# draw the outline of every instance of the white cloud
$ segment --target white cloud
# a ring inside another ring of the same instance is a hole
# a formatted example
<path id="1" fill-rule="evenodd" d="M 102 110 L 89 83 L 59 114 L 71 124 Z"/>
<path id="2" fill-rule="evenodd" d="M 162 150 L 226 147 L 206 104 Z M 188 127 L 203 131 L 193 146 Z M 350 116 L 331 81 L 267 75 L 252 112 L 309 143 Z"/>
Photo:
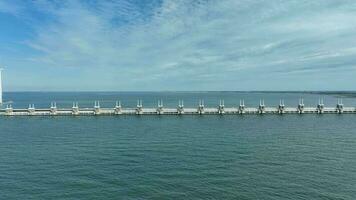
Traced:
<path id="1" fill-rule="evenodd" d="M 278 81 L 280 74 L 275 72 L 305 71 L 306 66 L 312 66 L 312 73 L 316 75 L 326 68 L 330 69 L 329 63 L 337 63 L 341 60 L 349 59 L 356 54 L 353 48 L 356 44 L 356 24 L 351 20 L 356 19 L 355 10 L 348 8 L 356 5 L 353 1 L 334 1 L 330 0 L 308 1 L 279 1 L 226 0 L 220 1 L 190 1 L 164 0 L 162 4 L 154 3 L 142 5 L 133 4 L 128 1 L 97 1 L 94 6 L 78 1 L 67 1 L 63 3 L 53 3 L 43 0 L 37 2 L 37 9 L 53 17 L 53 21 L 36 29 L 37 33 L 35 39 L 27 40 L 28 45 L 41 53 L 31 57 L 31 61 L 36 66 L 56 67 L 62 70 L 75 68 L 81 76 L 81 87 L 92 87 L 92 78 L 96 77 L 106 85 L 111 85 L 109 89 L 145 89 L 149 90 L 162 89 L 209 89 L 213 83 L 219 89 L 244 89 L 233 84 L 241 80 L 257 81 L 266 76 Z M 355 73 L 354 67 L 349 63 L 349 70 Z"/>

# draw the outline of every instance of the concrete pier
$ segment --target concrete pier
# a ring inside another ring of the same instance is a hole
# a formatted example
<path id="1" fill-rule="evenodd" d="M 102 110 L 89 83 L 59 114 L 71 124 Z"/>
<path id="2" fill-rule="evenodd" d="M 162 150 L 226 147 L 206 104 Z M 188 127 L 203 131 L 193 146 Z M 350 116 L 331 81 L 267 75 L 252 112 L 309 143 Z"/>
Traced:
<path id="1" fill-rule="evenodd" d="M 80 108 L 78 102 L 73 102 L 72 108 L 58 108 L 56 102 L 51 102 L 50 106 L 46 109 L 40 108 L 36 108 L 34 104 L 29 104 L 28 108 L 17 109 L 13 108 L 11 104 L 6 105 L 6 108 L 0 109 L 0 116 L 39 116 L 43 115 L 47 116 L 81 116 L 94 115 L 98 116 L 103 115 L 233 115 L 256 114 L 260 115 L 269 114 L 277 114 L 281 115 L 286 114 L 340 114 L 351 113 L 356 114 L 356 107 L 345 107 L 343 104 L 341 99 L 338 99 L 336 105 L 333 107 L 326 107 L 324 104 L 323 99 L 319 99 L 318 104 L 314 107 L 305 107 L 303 99 L 299 99 L 299 104 L 295 107 L 285 107 L 284 100 L 280 100 L 279 104 L 275 106 L 266 106 L 264 100 L 260 100 L 260 104 L 255 107 L 246 107 L 244 100 L 240 100 L 240 104 L 235 107 L 225 107 L 224 100 L 220 100 L 216 107 L 206 107 L 204 104 L 204 100 L 200 100 L 197 107 L 185 108 L 183 100 L 179 100 L 177 108 L 172 108 L 164 107 L 162 100 L 159 100 L 156 108 L 152 107 L 144 108 L 142 100 L 138 100 L 136 108 L 126 108 L 121 106 L 121 102 L 117 101 L 115 105 L 111 108 L 102 108 L 99 101 L 95 101 L 93 108 Z"/>

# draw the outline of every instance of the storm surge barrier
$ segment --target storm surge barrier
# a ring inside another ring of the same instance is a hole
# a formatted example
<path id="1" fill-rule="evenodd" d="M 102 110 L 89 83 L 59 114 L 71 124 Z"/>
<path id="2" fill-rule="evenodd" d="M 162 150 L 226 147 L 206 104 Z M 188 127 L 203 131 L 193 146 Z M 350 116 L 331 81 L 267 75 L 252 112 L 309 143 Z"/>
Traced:
<path id="1" fill-rule="evenodd" d="M 183 100 L 179 100 L 177 107 L 164 107 L 162 100 L 158 101 L 157 107 L 144 107 L 142 101 L 138 99 L 136 107 L 130 108 L 122 107 L 120 101 L 117 101 L 115 105 L 111 108 L 107 108 L 101 107 L 99 101 L 95 101 L 92 108 L 80 108 L 78 102 L 74 102 L 71 108 L 58 108 L 56 102 L 52 102 L 49 108 L 35 108 L 35 104 L 30 104 L 28 108 L 20 109 L 13 108 L 11 104 L 7 104 L 6 107 L 0 110 L 0 115 L 4 116 L 80 116 L 97 115 L 95 116 L 116 115 L 224 115 L 265 114 L 324 114 L 331 113 L 329 114 L 356 113 L 356 107 L 345 107 L 340 99 L 337 100 L 337 104 L 333 107 L 325 107 L 323 101 L 321 98 L 315 107 L 308 107 L 304 105 L 304 100 L 299 98 L 299 104 L 295 107 L 286 107 L 282 99 L 277 106 L 266 106 L 264 100 L 260 100 L 259 106 L 253 107 L 246 107 L 244 100 L 240 100 L 240 104 L 235 107 L 225 107 L 224 100 L 220 100 L 219 104 L 215 107 L 206 107 L 204 104 L 204 100 L 200 100 L 197 106 L 188 108 L 185 107 Z"/>

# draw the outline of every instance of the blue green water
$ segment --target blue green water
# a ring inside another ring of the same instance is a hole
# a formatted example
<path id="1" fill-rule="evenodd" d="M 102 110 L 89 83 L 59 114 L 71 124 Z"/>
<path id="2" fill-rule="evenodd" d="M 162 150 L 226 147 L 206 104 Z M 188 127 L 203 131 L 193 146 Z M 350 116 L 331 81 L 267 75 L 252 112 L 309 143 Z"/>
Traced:
<path id="1" fill-rule="evenodd" d="M 261 116 L 253 115 L 239 116 L 235 115 L 215 116 L 134 116 L 28 117 L 0 117 L 0 199 L 356 199 L 356 114 L 338 115 L 269 115 Z M 168 104 L 175 104 L 175 100 L 183 95 L 186 102 L 194 104 L 196 99 L 203 97 L 211 104 L 221 97 L 221 93 L 138 93 L 119 94 L 111 93 L 92 93 L 88 94 L 64 93 L 7 93 L 4 97 L 21 106 L 32 100 L 44 107 L 54 96 L 64 105 L 74 98 L 81 100 L 83 104 L 91 100 L 101 98 L 109 104 L 119 96 L 134 105 L 137 95 L 154 105 L 155 98 L 164 98 Z M 223 93 L 225 102 L 236 103 L 241 96 L 253 102 L 258 102 L 260 95 L 270 103 L 283 97 L 292 101 L 301 94 L 255 94 Z M 319 95 L 305 95 L 308 102 L 314 103 Z M 327 102 L 334 104 L 335 97 L 326 95 Z M 351 105 L 354 99 L 346 99 Z"/>

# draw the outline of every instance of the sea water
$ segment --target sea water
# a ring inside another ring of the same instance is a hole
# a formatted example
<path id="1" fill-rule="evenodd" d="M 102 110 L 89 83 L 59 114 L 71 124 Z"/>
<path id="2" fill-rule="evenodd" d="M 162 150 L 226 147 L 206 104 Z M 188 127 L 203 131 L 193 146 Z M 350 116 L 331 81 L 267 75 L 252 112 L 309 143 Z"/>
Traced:
<path id="1" fill-rule="evenodd" d="M 307 114 L 305 115 L 247 115 L 159 116 L 56 116 L 8 117 L 4 116 L 0 118 L 0 199 L 351 199 L 356 199 L 356 114 L 327 114 L 321 115 Z M 244 99 L 247 106 L 257 106 L 260 99 L 264 99 L 267 105 L 277 105 L 282 97 L 288 106 L 296 106 L 300 97 L 304 97 L 306 106 L 316 106 L 319 98 L 323 98 L 326 105 L 335 106 L 337 96 L 303 93 L 258 93 L 224 92 L 157 92 L 45 93 L 14 93 L 4 93 L 4 99 L 13 102 L 13 106 L 26 108 L 29 103 L 34 103 L 38 107 L 48 107 L 51 101 L 57 101 L 57 106 L 71 107 L 72 101 L 78 101 L 83 107 L 92 107 L 95 100 L 100 100 L 102 106 L 113 107 L 116 100 L 121 100 L 124 107 L 135 107 L 137 99 L 143 99 L 144 106 L 156 106 L 157 100 L 163 99 L 165 106 L 176 107 L 180 99 L 184 100 L 187 107 L 196 107 L 199 99 L 204 99 L 206 106 L 217 107 L 219 99 L 225 99 L 225 106 L 237 106 L 240 99 Z M 355 107 L 355 99 L 345 98 L 343 103 Z"/>

